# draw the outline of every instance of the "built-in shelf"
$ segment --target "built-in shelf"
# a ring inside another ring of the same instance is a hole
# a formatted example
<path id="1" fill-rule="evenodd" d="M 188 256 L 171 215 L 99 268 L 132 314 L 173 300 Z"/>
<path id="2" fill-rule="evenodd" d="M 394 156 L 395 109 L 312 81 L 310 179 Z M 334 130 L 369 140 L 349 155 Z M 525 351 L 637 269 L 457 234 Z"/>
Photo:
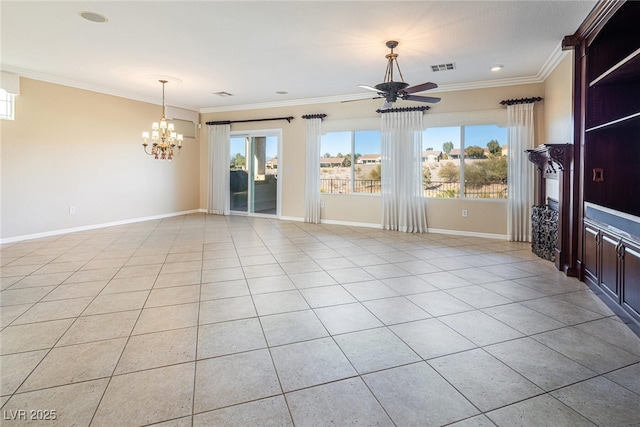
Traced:
<path id="1" fill-rule="evenodd" d="M 593 80 L 589 85 L 591 87 L 597 85 L 614 84 L 612 83 L 618 84 L 632 79 L 636 79 L 640 78 L 640 48 L 635 51 Z"/>
<path id="2" fill-rule="evenodd" d="M 640 124 L 640 112 L 636 112 L 636 113 L 623 117 L 595 126 L 586 129 L 586 132 L 591 132 L 606 129 L 617 127 L 622 127 L 628 125 L 636 124 Z"/>
<path id="3" fill-rule="evenodd" d="M 632 319 L 640 327 L 640 200 L 637 192 L 640 179 L 640 141 L 638 137 L 640 130 L 640 33 L 637 29 L 640 21 L 640 1 L 624 0 L 600 1 L 577 32 L 566 40 L 574 47 L 574 123 L 575 139 L 572 195 L 577 199 L 572 204 L 572 247 L 577 255 L 575 261 L 580 279 L 589 283 L 598 294 L 626 318 Z"/>

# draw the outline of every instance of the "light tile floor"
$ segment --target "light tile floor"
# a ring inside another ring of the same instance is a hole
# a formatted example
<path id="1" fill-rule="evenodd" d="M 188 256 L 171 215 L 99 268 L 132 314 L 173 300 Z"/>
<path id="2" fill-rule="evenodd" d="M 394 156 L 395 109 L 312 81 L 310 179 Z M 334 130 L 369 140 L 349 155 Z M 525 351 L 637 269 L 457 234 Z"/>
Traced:
<path id="1" fill-rule="evenodd" d="M 7 244 L 2 247 L 0 346 L 2 426 L 24 426 L 28 420 L 38 425 L 117 426 L 161 425 L 166 426 L 370 425 L 549 426 L 640 426 L 640 339 L 587 286 L 556 271 L 551 264 L 532 255 L 529 245 L 477 238 L 429 234 L 415 235 L 364 228 L 296 223 L 262 218 L 225 217 L 198 214 Z M 56 417 L 54 423 L 35 419 Z"/>

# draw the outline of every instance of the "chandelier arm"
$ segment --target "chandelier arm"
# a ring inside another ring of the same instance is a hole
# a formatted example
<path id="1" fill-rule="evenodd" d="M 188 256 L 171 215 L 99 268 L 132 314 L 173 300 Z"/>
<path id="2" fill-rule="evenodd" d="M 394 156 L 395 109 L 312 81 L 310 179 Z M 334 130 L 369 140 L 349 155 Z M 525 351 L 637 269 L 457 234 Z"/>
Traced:
<path id="1" fill-rule="evenodd" d="M 148 144 L 144 143 L 146 144 L 142 144 L 144 149 L 144 152 L 148 155 L 153 155 L 153 152 L 148 152 L 147 148 Z"/>

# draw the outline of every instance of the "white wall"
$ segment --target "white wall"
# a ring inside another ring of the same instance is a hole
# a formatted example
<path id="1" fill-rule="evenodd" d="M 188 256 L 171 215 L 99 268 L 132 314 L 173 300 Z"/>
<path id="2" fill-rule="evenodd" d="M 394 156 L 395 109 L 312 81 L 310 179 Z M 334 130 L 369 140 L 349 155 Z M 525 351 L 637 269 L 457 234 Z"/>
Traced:
<path id="1" fill-rule="evenodd" d="M 161 117 L 161 106 L 24 78 L 21 81 L 21 94 L 16 97 L 14 121 L 1 121 L 1 239 L 5 241 L 18 237 L 147 217 L 157 216 L 198 209 L 199 205 L 199 143 L 194 139 L 185 139 L 183 153 L 171 163 L 157 162 L 143 153 L 141 133 Z M 68 213 L 71 206 L 76 207 L 76 214 Z"/>

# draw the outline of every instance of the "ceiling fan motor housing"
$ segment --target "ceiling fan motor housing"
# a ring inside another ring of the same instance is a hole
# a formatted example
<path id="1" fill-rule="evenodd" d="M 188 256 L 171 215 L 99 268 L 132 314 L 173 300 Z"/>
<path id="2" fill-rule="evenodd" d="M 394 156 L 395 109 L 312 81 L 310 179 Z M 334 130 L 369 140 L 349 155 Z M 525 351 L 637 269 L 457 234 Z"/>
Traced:
<path id="1" fill-rule="evenodd" d="M 385 97 L 388 102 L 395 102 L 398 96 L 402 90 L 409 86 L 409 84 L 404 82 L 400 82 L 390 81 L 391 82 L 386 82 L 375 85 L 375 88 L 380 91 L 380 95 Z"/>

